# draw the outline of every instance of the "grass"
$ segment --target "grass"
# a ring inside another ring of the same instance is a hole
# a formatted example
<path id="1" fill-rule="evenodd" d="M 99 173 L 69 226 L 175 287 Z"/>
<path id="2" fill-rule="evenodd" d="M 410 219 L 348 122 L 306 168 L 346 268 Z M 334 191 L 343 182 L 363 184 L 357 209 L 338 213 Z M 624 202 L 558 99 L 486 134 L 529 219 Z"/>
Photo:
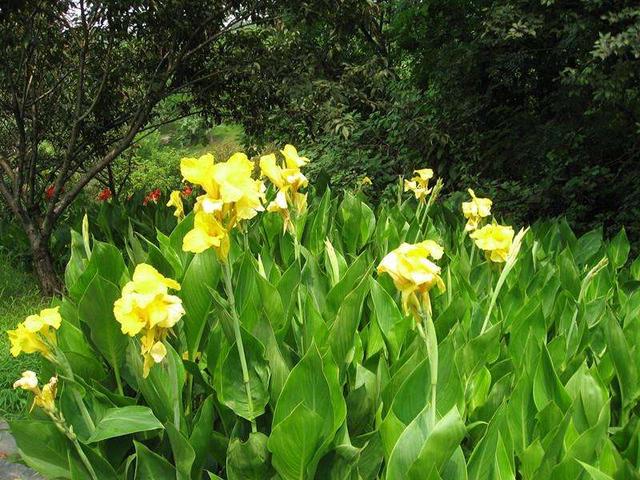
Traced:
<path id="1" fill-rule="evenodd" d="M 8 338 L 5 331 L 13 328 L 29 314 L 36 312 L 46 304 L 46 300 L 40 294 L 37 287 L 37 283 L 33 275 L 15 266 L 10 259 L 0 253 L 0 298 L 0 417 L 10 419 L 22 416 L 28 407 L 27 402 L 28 396 L 23 392 L 13 390 L 12 385 L 25 369 L 37 371 L 39 367 L 39 358 L 35 355 L 22 355 L 16 358 L 10 355 Z"/>

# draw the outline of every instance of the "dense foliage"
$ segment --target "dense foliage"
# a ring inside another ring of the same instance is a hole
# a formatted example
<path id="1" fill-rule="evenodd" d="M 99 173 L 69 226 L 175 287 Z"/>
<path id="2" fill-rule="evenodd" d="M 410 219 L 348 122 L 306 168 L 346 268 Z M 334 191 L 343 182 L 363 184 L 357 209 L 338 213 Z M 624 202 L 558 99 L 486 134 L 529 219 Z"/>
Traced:
<path id="1" fill-rule="evenodd" d="M 235 111 L 258 141 L 262 138 L 296 139 L 314 152 L 317 170 L 327 172 L 335 186 L 354 185 L 359 177 L 367 173 L 381 192 L 401 174 L 427 161 L 449 179 L 448 188 L 462 189 L 471 181 L 482 186 L 482 192 L 500 200 L 500 210 L 522 221 L 564 214 L 580 233 L 604 223 L 607 233 L 615 233 L 624 223 L 632 239 L 639 239 L 640 194 L 636 184 L 640 174 L 639 160 L 640 90 L 638 86 L 640 10 L 635 1 L 591 0 L 571 2 L 521 0 L 451 1 L 434 0 L 419 2 L 401 0 L 369 2 L 325 2 L 323 7 L 310 2 L 281 30 L 273 30 L 265 60 L 257 60 L 270 83 L 255 86 L 256 97 L 250 108 Z M 281 70 L 279 58 L 301 59 L 295 76 Z M 269 107 L 259 115 L 261 103 Z"/>
<path id="2" fill-rule="evenodd" d="M 398 199 L 373 208 L 366 199 L 366 181 L 358 192 L 338 197 L 329 190 L 309 197 L 309 209 L 282 206 L 272 191 L 267 213 L 245 199 L 260 197 L 260 185 L 242 173 L 247 159 L 236 155 L 215 170 L 210 156 L 183 160 L 183 175 L 204 186 L 197 211 L 186 216 L 170 234 L 126 244 L 125 255 L 111 244 L 92 240 L 86 224 L 82 233 L 73 232 L 72 254 L 65 276 L 68 295 L 24 323 L 37 324 L 43 343 L 25 345 L 46 357 L 41 379 L 58 374 L 40 389 L 32 374 L 25 374 L 17 385 L 37 394 L 31 417 L 10 423 L 25 462 L 50 477 L 115 479 L 188 478 L 227 478 L 443 479 L 638 478 L 638 348 L 632 340 L 640 334 L 640 260 L 631 261 L 624 229 L 609 243 L 598 229 L 577 238 L 566 222 L 540 222 L 513 238 L 513 230 L 490 222 L 491 202 L 475 197 L 464 205 L 465 224 L 460 204 L 445 205 L 436 200 L 440 182 L 430 191 L 430 170 L 423 170 L 406 186 L 424 201 Z M 305 183 L 297 166 L 282 171 L 269 155 L 259 165 L 287 200 L 297 199 Z M 398 249 L 395 255 L 407 255 L 400 268 L 388 252 L 428 239 L 434 241 Z M 226 207 L 209 209 L 207 202 L 221 201 Z M 127 302 L 137 302 L 141 310 L 128 310 Z"/>

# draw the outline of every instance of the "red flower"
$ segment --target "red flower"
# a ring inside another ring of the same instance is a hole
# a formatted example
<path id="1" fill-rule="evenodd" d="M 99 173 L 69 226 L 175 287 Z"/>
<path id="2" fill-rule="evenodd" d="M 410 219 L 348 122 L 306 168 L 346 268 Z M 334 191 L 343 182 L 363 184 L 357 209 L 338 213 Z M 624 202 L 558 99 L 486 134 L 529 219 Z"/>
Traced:
<path id="1" fill-rule="evenodd" d="M 150 202 L 152 202 L 157 203 L 161 196 L 161 190 L 158 188 L 147 194 L 143 201 L 143 205 L 145 205 L 145 206 Z"/>
<path id="2" fill-rule="evenodd" d="M 186 198 L 187 197 L 191 196 L 193 189 L 190 185 L 187 185 L 183 187 L 182 192 L 182 196 Z"/>
<path id="3" fill-rule="evenodd" d="M 55 188 L 55 186 L 56 185 L 52 184 L 46 188 L 44 194 L 45 192 L 45 197 L 48 201 L 49 200 L 53 197 Z"/>
<path id="4" fill-rule="evenodd" d="M 99 193 L 98 198 L 99 201 L 105 201 L 111 198 L 112 198 L 112 193 L 109 187 L 105 188 Z"/>

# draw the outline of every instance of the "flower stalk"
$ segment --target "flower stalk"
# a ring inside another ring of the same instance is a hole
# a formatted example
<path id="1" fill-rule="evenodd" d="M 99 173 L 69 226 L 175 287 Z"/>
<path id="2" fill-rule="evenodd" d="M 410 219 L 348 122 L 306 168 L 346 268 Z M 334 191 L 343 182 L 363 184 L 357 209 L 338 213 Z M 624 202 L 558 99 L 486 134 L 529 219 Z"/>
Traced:
<path id="1" fill-rule="evenodd" d="M 247 400 L 248 409 L 253 415 L 253 404 L 251 388 L 246 358 L 240 327 L 240 321 L 237 313 L 235 299 L 232 284 L 232 274 L 229 262 L 223 262 L 223 275 L 225 291 L 228 299 L 230 312 L 232 317 L 234 334 L 239 356 Z M 251 430 L 253 433 L 257 432 L 257 427 L 255 419 L 251 418 Z"/>

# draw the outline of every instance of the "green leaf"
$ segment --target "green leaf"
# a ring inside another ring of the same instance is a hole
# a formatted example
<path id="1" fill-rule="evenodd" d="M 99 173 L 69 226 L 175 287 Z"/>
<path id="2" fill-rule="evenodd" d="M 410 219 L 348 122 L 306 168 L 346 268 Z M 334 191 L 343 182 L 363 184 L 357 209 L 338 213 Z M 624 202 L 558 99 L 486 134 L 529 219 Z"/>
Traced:
<path id="1" fill-rule="evenodd" d="M 631 354 L 631 349 L 628 343 L 624 332 L 613 314 L 610 313 L 606 315 L 606 320 L 603 325 L 607 347 L 607 351 L 613 363 L 620 385 L 623 407 L 629 406 L 638 394 L 638 368 Z"/>
<path id="2" fill-rule="evenodd" d="M 167 460 L 150 450 L 146 446 L 141 443 L 134 441 L 137 459 L 135 480 L 148 480 L 171 479 L 176 478 L 176 470 Z"/>
<path id="3" fill-rule="evenodd" d="M 27 420 L 18 420 L 10 422 L 11 431 L 16 441 L 21 457 L 27 465 L 48 478 L 70 478 L 68 451 L 73 448 L 64 435 L 60 433 L 53 423 L 49 421 L 38 421 L 31 419 Z"/>
<path id="4" fill-rule="evenodd" d="M 347 358 L 349 353 L 354 348 L 354 338 L 360 322 L 362 305 L 370 284 L 366 275 L 361 281 L 345 298 L 339 309 L 335 320 L 329 332 L 329 341 L 334 360 L 341 369 L 345 362 L 350 363 Z"/>
<path id="5" fill-rule="evenodd" d="M 613 480 L 613 478 L 606 474 L 602 472 L 595 467 L 579 460 L 578 462 L 584 469 L 589 475 L 592 480 Z"/>
<path id="6" fill-rule="evenodd" d="M 414 428 L 412 433 L 408 433 L 419 422 L 420 415 L 409 425 L 399 440 L 396 448 L 412 449 L 414 447 L 410 442 L 415 441 L 420 449 L 418 455 L 408 466 L 407 478 L 414 480 L 429 478 L 437 478 L 445 465 L 459 446 L 466 433 L 466 429 L 457 409 L 453 407 L 443 418 L 439 420 L 430 432 L 428 427 L 422 430 Z M 389 466 L 388 475 L 390 474 L 394 460 L 398 454 L 394 448 Z M 409 452 L 405 451 L 405 455 Z"/>
<path id="7" fill-rule="evenodd" d="M 263 414 L 269 399 L 269 385 L 270 371 L 264 355 L 264 348 L 258 340 L 242 328 L 242 337 L 251 390 L 252 404 L 252 410 L 249 406 L 237 347 L 235 343 L 231 346 L 218 370 L 217 381 L 217 391 L 220 401 L 240 416 L 248 420 L 252 420 Z"/>
<path id="8" fill-rule="evenodd" d="M 301 403 L 288 416 L 283 419 L 273 428 L 268 441 L 268 448 L 273 453 L 272 462 L 273 466 L 284 480 L 303 480 L 309 478 L 313 478 L 317 463 L 315 459 L 325 440 L 323 433 L 325 422 L 321 416 Z"/>
<path id="9" fill-rule="evenodd" d="M 273 477 L 273 470 L 270 464 L 270 453 L 267 448 L 268 437 L 260 432 L 255 432 L 250 434 L 248 439 L 244 442 L 238 438 L 234 438 L 229 444 L 227 455 L 226 467 L 228 480 L 261 480 Z"/>
<path id="10" fill-rule="evenodd" d="M 122 333 L 120 325 L 116 320 L 113 313 L 113 304 L 120 296 L 120 289 L 115 284 L 99 275 L 95 275 L 86 289 L 78 305 L 79 319 L 89 327 L 91 340 L 118 375 L 124 360 L 125 352 L 128 342 L 128 337 Z"/>
<path id="11" fill-rule="evenodd" d="M 616 269 L 621 268 L 627 261 L 630 250 L 630 245 L 624 228 L 622 228 L 618 234 L 612 239 L 608 247 L 607 252 L 611 265 Z"/>
<path id="12" fill-rule="evenodd" d="M 559 379 L 546 346 L 543 346 L 542 352 L 534 378 L 533 391 L 533 396 L 536 407 L 540 412 L 551 400 L 564 412 L 571 406 L 571 400 L 564 387 Z"/>
<path id="13" fill-rule="evenodd" d="M 202 253 L 195 255 L 188 266 L 181 285 L 181 290 L 177 293 L 183 301 L 183 305 L 186 313 L 183 320 L 189 358 L 193 359 L 196 352 L 200 351 L 201 338 L 208 324 L 208 315 L 212 308 L 212 300 L 209 289 L 214 289 L 218 284 L 221 272 L 219 263 L 212 248 Z"/>
<path id="14" fill-rule="evenodd" d="M 339 382 L 337 367 L 327 359 L 323 361 L 316 346 L 312 345 L 305 356 L 291 372 L 277 402 L 273 418 L 272 432 L 267 446 L 273 455 L 273 464 L 280 475 L 286 478 L 312 478 L 319 460 L 326 451 L 339 427 L 345 419 L 346 409 Z M 297 448 L 295 442 L 302 442 Z"/>
<path id="15" fill-rule="evenodd" d="M 371 278 L 371 297 L 373 301 L 375 317 L 379 327 L 390 351 L 392 359 L 397 360 L 401 352 L 404 341 L 408 330 L 410 326 L 410 319 L 402 315 L 396 303 L 383 287 L 376 281 Z"/>
<path id="16" fill-rule="evenodd" d="M 174 462 L 177 472 L 177 476 L 176 480 L 190 480 L 192 468 L 195 460 L 195 453 L 193 448 L 183 434 L 171 423 L 166 423 L 166 429 L 172 449 Z"/>
<path id="17" fill-rule="evenodd" d="M 93 443 L 138 432 L 153 430 L 163 428 L 163 426 L 148 407 L 135 405 L 137 406 L 130 406 L 108 409 L 96 427 L 95 431 L 87 441 L 87 443 Z"/>

